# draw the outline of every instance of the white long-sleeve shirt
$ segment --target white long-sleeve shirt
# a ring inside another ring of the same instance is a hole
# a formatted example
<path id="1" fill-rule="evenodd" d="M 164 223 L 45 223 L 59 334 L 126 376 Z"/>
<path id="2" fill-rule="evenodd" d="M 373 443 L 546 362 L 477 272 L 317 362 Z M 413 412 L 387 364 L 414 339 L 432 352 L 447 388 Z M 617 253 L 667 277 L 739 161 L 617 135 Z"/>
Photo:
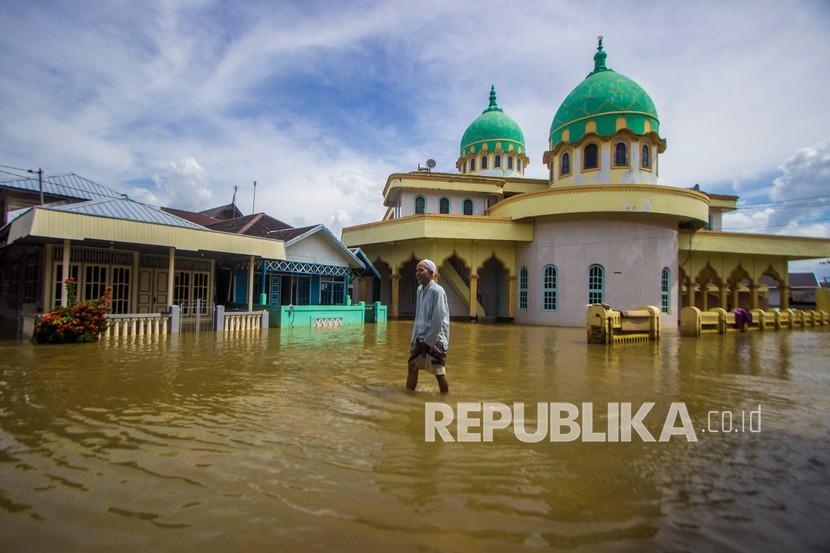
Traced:
<path id="1" fill-rule="evenodd" d="M 449 336 L 449 311 L 446 291 L 432 280 L 426 285 L 420 285 L 417 290 L 416 299 L 416 308 L 415 321 L 411 339 L 412 344 L 420 338 L 429 346 L 439 345 L 445 352 L 448 348 Z"/>

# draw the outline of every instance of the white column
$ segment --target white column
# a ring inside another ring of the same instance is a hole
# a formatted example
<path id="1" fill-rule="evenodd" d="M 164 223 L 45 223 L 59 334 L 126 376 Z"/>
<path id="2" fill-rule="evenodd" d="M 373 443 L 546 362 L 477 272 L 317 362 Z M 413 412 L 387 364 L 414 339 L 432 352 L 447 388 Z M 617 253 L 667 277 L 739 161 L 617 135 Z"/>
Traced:
<path id="1" fill-rule="evenodd" d="M 170 246 L 169 251 L 168 274 L 167 299 L 167 303 L 168 307 L 173 305 L 174 297 L 174 286 L 175 264 L 175 248 Z"/>
<path id="2" fill-rule="evenodd" d="M 70 240 L 64 240 L 63 247 L 62 273 L 61 280 L 61 287 L 62 291 L 61 298 L 61 306 L 64 307 L 68 305 L 68 297 L 66 285 L 66 281 L 70 275 L 71 249 L 70 244 Z"/>
<path id="3" fill-rule="evenodd" d="M 247 292 L 248 308 L 248 312 L 253 311 L 253 301 L 254 271 L 254 263 L 255 259 L 253 255 L 249 257 L 249 264 L 248 283 Z"/>

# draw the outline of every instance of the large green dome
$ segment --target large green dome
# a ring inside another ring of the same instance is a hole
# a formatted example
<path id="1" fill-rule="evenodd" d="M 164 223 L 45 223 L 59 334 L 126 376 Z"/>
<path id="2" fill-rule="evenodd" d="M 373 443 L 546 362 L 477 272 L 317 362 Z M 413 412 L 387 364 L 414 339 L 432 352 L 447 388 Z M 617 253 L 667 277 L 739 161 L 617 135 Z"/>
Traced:
<path id="1" fill-rule="evenodd" d="M 523 154 L 525 150 L 525 144 L 523 132 L 517 123 L 503 112 L 502 108 L 497 105 L 495 88 L 491 87 L 489 105 L 476 120 L 472 122 L 463 134 L 460 146 L 461 156 L 482 150 L 486 143 L 488 151 L 495 151 L 497 143 L 501 143 L 501 148 L 505 151 L 509 151 L 511 143 L 515 151 Z"/>
<path id="2" fill-rule="evenodd" d="M 563 131 L 568 131 L 566 142 L 576 142 L 586 134 L 586 125 L 591 121 L 595 122 L 597 135 L 612 136 L 618 131 L 617 118 L 625 117 L 625 128 L 637 135 L 643 135 L 652 132 L 659 133 L 659 121 L 657 111 L 653 101 L 643 88 L 631 79 L 606 67 L 605 62 L 606 55 L 600 42 L 597 52 L 594 57 L 595 65 L 594 69 L 565 99 L 554 116 L 549 135 L 551 150 L 563 139 Z"/>

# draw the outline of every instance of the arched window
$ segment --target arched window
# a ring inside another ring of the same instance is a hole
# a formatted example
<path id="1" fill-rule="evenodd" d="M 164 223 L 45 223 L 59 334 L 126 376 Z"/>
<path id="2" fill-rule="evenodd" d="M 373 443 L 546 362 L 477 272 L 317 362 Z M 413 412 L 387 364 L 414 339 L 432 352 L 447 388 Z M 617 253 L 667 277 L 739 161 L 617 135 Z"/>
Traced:
<path id="1" fill-rule="evenodd" d="M 470 170 L 471 172 L 476 170 L 476 162 L 475 158 L 471 158 L 470 161 Z"/>
<path id="2" fill-rule="evenodd" d="M 465 173 L 467 172 L 467 163 L 465 160 L 463 164 L 463 168 L 462 172 Z"/>
<path id="3" fill-rule="evenodd" d="M 526 267 L 522 266 L 520 270 L 519 287 L 519 309 L 527 309 L 528 299 L 528 271 Z"/>
<path id="4" fill-rule="evenodd" d="M 555 310 L 557 307 L 557 268 L 553 265 L 548 265 L 544 267 L 543 276 L 543 310 Z"/>
<path id="5" fill-rule="evenodd" d="M 671 275 L 669 267 L 663 267 L 661 275 L 661 310 L 665 313 L 670 313 L 671 297 L 670 298 L 671 284 Z"/>
<path id="6" fill-rule="evenodd" d="M 509 170 L 512 170 L 513 168 L 513 158 L 512 156 L 508 156 L 507 161 L 507 166 Z"/>
<path id="7" fill-rule="evenodd" d="M 449 199 L 445 198 L 441 198 L 439 202 L 439 212 L 442 214 L 449 214 L 450 210 L 450 203 Z"/>
<path id="8" fill-rule="evenodd" d="M 415 214 L 424 214 L 426 209 L 426 199 L 422 196 L 417 196 L 415 199 Z"/>
<path id="9" fill-rule="evenodd" d="M 614 165 L 617 166 L 628 166 L 628 156 L 627 145 L 623 142 L 617 142 L 615 146 Z"/>
<path id="10" fill-rule="evenodd" d="M 564 152 L 561 157 L 560 168 L 560 176 L 569 175 L 571 171 L 570 166 L 570 156 L 568 152 Z"/>
<path id="11" fill-rule="evenodd" d="M 601 265 L 595 264 L 590 266 L 588 278 L 588 304 L 603 303 L 604 301 L 604 269 Z"/>
<path id="12" fill-rule="evenodd" d="M 517 166 L 517 172 L 520 172 L 521 174 L 522 168 L 522 160 L 517 158 L 516 164 Z"/>
<path id="13" fill-rule="evenodd" d="M 466 215 L 473 215 L 473 201 L 470 199 L 465 199 L 463 203 L 463 214 Z"/>
<path id="14" fill-rule="evenodd" d="M 642 151 L 641 162 L 642 168 L 649 169 L 651 168 L 650 149 L 648 145 L 644 144 L 642 147 Z"/>
<path id="15" fill-rule="evenodd" d="M 496 155 L 494 158 L 494 168 L 500 168 L 501 166 L 501 157 L 500 155 Z"/>
<path id="16" fill-rule="evenodd" d="M 487 156 L 483 156 L 481 159 L 481 169 L 483 170 L 488 168 L 488 160 Z"/>
<path id="17" fill-rule="evenodd" d="M 583 169 L 598 169 L 598 148 L 597 144 L 590 144 L 586 145 L 583 151 Z"/>

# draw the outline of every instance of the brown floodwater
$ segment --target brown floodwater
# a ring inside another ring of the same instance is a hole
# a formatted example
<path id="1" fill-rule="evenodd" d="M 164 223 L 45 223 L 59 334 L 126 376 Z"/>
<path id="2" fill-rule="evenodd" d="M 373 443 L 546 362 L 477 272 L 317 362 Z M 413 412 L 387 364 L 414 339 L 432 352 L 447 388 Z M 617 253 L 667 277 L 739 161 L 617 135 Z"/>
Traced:
<path id="1" fill-rule="evenodd" d="M 661 342 L 610 347 L 586 345 L 583 329 L 453 323 L 448 365 L 450 396 L 439 396 L 434 378 L 423 373 L 417 394 L 404 389 L 410 322 L 390 322 L 389 326 L 284 332 L 223 338 L 207 332 L 162 340 L 57 346 L 0 343 L 0 549 L 4 551 L 368 551 L 732 551 L 827 551 L 830 537 L 830 329 L 817 329 L 688 338 L 666 335 Z M 520 442 L 508 429 L 496 431 L 493 443 L 426 443 L 424 437 L 425 402 L 450 402 L 523 402 L 534 413 L 537 402 L 594 402 L 595 427 L 605 425 L 607 402 L 654 402 L 659 417 L 645 421 L 657 436 L 671 402 L 685 402 L 699 441 L 676 437 L 666 443 Z M 748 412 L 762 406 L 761 432 L 705 433 L 709 411 Z"/>

